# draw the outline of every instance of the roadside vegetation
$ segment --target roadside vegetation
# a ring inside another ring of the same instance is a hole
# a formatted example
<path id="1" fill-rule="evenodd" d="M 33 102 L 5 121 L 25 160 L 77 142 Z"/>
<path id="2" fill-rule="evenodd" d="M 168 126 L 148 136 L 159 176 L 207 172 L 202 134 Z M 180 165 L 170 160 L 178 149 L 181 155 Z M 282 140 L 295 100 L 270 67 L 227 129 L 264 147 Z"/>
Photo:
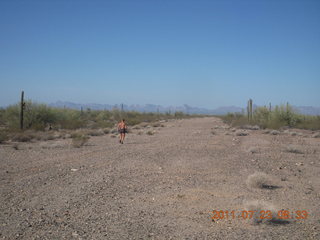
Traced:
<path id="1" fill-rule="evenodd" d="M 82 110 L 78 110 L 63 108 L 55 108 L 42 104 L 35 103 L 31 101 L 27 101 L 25 104 L 24 115 L 24 129 L 20 131 L 20 104 L 11 105 L 6 108 L 0 108 L 0 144 L 8 140 L 24 141 L 39 140 L 48 140 L 63 137 L 78 129 L 87 130 L 87 135 L 94 136 L 111 133 L 116 133 L 115 126 L 120 119 L 126 119 L 128 126 L 132 126 L 140 124 L 144 122 L 152 125 L 159 124 L 160 126 L 159 120 L 190 118 L 196 115 L 189 115 L 182 112 L 176 112 L 172 114 L 168 113 L 143 113 L 131 111 L 123 112 L 118 109 L 108 110 L 94 110 L 88 109 Z M 57 134 L 49 134 L 49 132 L 60 132 Z M 79 141 L 75 140 L 77 142 L 85 142 L 86 140 Z M 43 135 L 44 132 L 48 132 L 48 134 Z M 80 137 L 75 137 L 75 139 L 80 139 Z"/>
<path id="2" fill-rule="evenodd" d="M 253 115 L 251 121 L 246 114 L 236 113 L 230 113 L 224 116 L 220 116 L 224 121 L 224 122 L 233 126 L 256 125 L 263 129 L 269 128 L 270 129 L 279 129 L 283 127 L 298 128 L 302 129 L 315 130 L 320 130 L 320 116 L 315 116 L 303 115 L 295 112 L 290 105 L 284 106 L 285 105 L 276 106 L 276 107 L 270 111 L 267 107 L 259 107 L 254 110 Z"/>

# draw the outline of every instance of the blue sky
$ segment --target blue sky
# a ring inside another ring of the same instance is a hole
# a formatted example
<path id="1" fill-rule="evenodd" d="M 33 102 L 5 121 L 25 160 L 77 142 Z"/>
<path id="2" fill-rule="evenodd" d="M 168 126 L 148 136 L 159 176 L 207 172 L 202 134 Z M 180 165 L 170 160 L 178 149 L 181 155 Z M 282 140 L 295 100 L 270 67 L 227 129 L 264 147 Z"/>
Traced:
<path id="1" fill-rule="evenodd" d="M 231 105 L 244 106 L 249 97 L 257 104 L 264 105 L 269 103 L 280 104 L 288 101 L 295 105 L 303 105 L 320 106 L 320 1 L 314 0 L 265 0 L 242 1 L 170 0 L 91 1 L 71 0 L 0 0 L 0 106 L 16 103 L 19 99 L 20 91 L 24 90 L 27 98 L 39 102 L 50 103 L 59 100 L 81 103 L 132 104 L 142 104 L 149 103 L 165 105 L 177 105 L 188 104 L 193 106 L 212 108 Z"/>

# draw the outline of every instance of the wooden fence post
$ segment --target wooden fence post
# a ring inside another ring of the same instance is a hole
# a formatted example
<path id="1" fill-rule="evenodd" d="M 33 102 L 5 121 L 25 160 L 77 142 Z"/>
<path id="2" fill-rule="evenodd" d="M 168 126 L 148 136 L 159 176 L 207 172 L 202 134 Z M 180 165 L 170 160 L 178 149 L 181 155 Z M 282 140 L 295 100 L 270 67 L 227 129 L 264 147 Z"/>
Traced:
<path id="1" fill-rule="evenodd" d="M 253 103 L 252 99 L 249 99 L 247 107 L 248 121 L 251 122 L 253 118 L 253 110 L 252 103 Z"/>
<path id="2" fill-rule="evenodd" d="M 250 120 L 250 113 L 249 104 L 249 100 L 247 103 L 247 116 L 249 122 Z"/>
<path id="3" fill-rule="evenodd" d="M 24 110 L 25 106 L 24 97 L 24 91 L 21 92 L 21 96 L 20 111 L 20 129 L 23 130 L 24 124 Z"/>

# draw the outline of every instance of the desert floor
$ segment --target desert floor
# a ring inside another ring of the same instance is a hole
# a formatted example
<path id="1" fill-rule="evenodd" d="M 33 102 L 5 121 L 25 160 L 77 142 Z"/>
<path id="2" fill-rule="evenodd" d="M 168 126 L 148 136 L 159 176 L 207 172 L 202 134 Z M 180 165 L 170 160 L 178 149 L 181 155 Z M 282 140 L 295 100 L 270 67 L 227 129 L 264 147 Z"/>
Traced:
<path id="1" fill-rule="evenodd" d="M 311 137 L 315 132 L 292 129 L 273 134 L 267 133 L 263 130 L 242 130 L 230 128 L 217 118 L 209 117 L 169 121 L 162 123 L 165 127 L 133 129 L 128 135 L 123 145 L 110 135 L 91 137 L 87 145 L 80 148 L 73 147 L 70 139 L 59 139 L 43 142 L 19 143 L 18 147 L 12 143 L 0 144 L 0 239 L 300 239 L 320 239 L 320 138 Z M 290 218 L 286 220 L 263 221 L 259 223 L 243 216 L 252 201 L 258 201 L 262 206 L 261 210 L 286 210 L 290 211 Z M 267 173 L 268 187 L 259 188 L 250 185 L 259 180 L 248 177 L 257 172 Z M 214 210 L 229 211 L 228 218 L 212 220 Z M 154 129 L 154 135 L 145 134 Z M 302 211 L 309 214 L 305 220 Z M 247 136 L 239 136 L 241 132 L 246 132 Z"/>

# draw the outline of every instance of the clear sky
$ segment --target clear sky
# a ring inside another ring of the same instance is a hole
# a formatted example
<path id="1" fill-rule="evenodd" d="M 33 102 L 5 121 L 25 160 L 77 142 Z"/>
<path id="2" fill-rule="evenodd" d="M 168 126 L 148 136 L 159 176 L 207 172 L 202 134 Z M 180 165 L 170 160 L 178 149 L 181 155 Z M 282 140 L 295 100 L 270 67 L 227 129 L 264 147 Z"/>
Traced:
<path id="1" fill-rule="evenodd" d="M 251 0 L 218 1 L 210 0 L 117 0 L 113 1 L 91 0 L 0 0 L 0 106 L 5 106 L 19 101 L 20 91 L 24 89 L 26 97 L 37 102 L 51 103 L 59 100 L 79 103 L 128 104 L 146 104 L 177 105 L 188 104 L 192 106 L 211 108 L 230 105 L 245 106 L 247 99 L 252 98 L 256 104 L 263 105 L 270 103 L 277 104 L 288 102 L 295 105 L 320 106 L 320 0 Z"/>

